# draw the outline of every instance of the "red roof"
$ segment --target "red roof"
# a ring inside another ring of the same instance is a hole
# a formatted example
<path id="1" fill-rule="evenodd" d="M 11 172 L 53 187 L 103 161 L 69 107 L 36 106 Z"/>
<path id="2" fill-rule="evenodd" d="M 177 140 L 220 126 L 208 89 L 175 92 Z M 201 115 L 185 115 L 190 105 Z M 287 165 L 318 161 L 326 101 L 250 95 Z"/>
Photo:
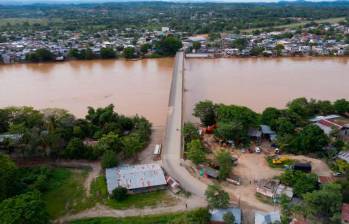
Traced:
<path id="1" fill-rule="evenodd" d="M 342 221 L 347 222 L 349 222 L 349 204 L 345 203 L 343 203 L 342 208 Z"/>
<path id="2" fill-rule="evenodd" d="M 333 127 L 340 129 L 344 127 L 338 124 L 328 120 L 323 119 L 318 122 L 321 124 L 332 128 Z"/>
<path id="3" fill-rule="evenodd" d="M 335 182 L 336 180 L 334 177 L 330 176 L 319 176 L 319 183 L 323 184 Z"/>

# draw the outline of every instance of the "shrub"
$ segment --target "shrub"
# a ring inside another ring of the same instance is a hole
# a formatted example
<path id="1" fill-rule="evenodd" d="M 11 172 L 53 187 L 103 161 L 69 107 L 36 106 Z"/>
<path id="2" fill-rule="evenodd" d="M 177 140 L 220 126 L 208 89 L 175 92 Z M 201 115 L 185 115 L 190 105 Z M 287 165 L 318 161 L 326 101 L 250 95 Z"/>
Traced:
<path id="1" fill-rule="evenodd" d="M 110 150 L 106 150 L 108 151 L 105 151 L 101 159 L 101 164 L 103 169 L 117 166 L 118 162 L 117 155 L 116 153 Z"/>
<path id="2" fill-rule="evenodd" d="M 112 192 L 112 198 L 118 201 L 122 201 L 124 200 L 128 197 L 128 193 L 126 188 L 122 187 L 119 187 L 115 188 Z"/>

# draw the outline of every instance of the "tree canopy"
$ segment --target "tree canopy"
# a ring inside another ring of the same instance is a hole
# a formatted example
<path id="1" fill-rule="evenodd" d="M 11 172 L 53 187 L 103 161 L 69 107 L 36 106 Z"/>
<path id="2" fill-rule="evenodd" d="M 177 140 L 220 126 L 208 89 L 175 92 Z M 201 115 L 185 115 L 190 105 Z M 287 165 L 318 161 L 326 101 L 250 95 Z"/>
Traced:
<path id="1" fill-rule="evenodd" d="M 224 191 L 220 185 L 212 184 L 208 186 L 205 192 L 206 197 L 208 204 L 209 207 L 212 208 L 227 208 L 229 205 L 230 198 L 228 193 Z"/>

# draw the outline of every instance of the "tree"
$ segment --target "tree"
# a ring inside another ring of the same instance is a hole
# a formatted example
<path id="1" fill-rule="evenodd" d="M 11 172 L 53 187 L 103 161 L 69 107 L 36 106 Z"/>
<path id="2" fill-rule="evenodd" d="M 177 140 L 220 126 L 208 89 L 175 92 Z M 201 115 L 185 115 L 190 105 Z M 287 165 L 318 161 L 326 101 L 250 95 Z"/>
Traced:
<path id="1" fill-rule="evenodd" d="M 334 102 L 334 107 L 337 113 L 342 114 L 349 113 L 349 101 L 348 101 L 344 99 L 339 99 Z"/>
<path id="2" fill-rule="evenodd" d="M 280 44 L 277 44 L 275 47 L 276 54 L 279 56 L 281 55 L 283 48 L 284 50 L 284 45 Z"/>
<path id="3" fill-rule="evenodd" d="M 264 49 L 265 48 L 261 47 L 255 46 L 257 47 L 253 47 L 250 52 L 251 55 L 254 56 L 259 56 L 263 53 Z"/>
<path id="4" fill-rule="evenodd" d="M 200 137 L 198 130 L 194 125 L 194 124 L 190 122 L 186 122 L 183 127 L 182 133 L 183 133 L 184 139 L 185 145 L 193 140 L 201 138 Z"/>
<path id="5" fill-rule="evenodd" d="M 224 191 L 221 187 L 221 186 L 214 184 L 212 184 L 208 186 L 205 192 L 206 198 L 208 202 L 208 206 L 211 208 L 227 208 L 229 205 L 230 198 L 228 193 Z"/>
<path id="6" fill-rule="evenodd" d="M 16 185 L 17 180 L 16 176 L 17 170 L 17 168 L 14 162 L 7 156 L 0 153 L 0 178 L 1 182 L 0 187 L 0 202 L 5 199 L 15 194 L 14 190 L 14 186 Z"/>
<path id="7" fill-rule="evenodd" d="M 275 108 L 271 107 L 268 107 L 262 112 L 261 119 L 262 124 L 264 124 L 272 126 L 275 121 L 276 120 L 282 115 L 281 111 Z"/>
<path id="8" fill-rule="evenodd" d="M 146 43 L 146 44 L 141 45 L 140 50 L 143 54 L 149 53 L 148 52 L 151 47 L 151 45 Z"/>
<path id="9" fill-rule="evenodd" d="M 214 156 L 217 158 L 215 158 L 218 163 L 219 167 L 219 179 L 224 180 L 228 177 L 230 176 L 233 165 L 232 157 L 229 151 L 225 150 L 221 150 Z"/>
<path id="10" fill-rule="evenodd" d="M 235 217 L 232 212 L 226 212 L 223 216 L 224 223 L 227 224 L 235 224 Z"/>
<path id="11" fill-rule="evenodd" d="M 46 210 L 46 206 L 44 202 L 40 199 L 40 193 L 35 191 L 36 192 L 30 192 L 17 196 L 7 199 L 0 203 L 0 223 L 5 224 L 26 224 L 30 223 L 41 224 L 45 224 L 50 223 L 48 214 Z"/>
<path id="12" fill-rule="evenodd" d="M 206 100 L 205 101 L 201 101 L 195 105 L 194 109 L 193 116 L 198 117 L 203 125 L 207 126 L 212 125 L 216 123 L 215 112 L 215 106 L 212 101 Z"/>
<path id="13" fill-rule="evenodd" d="M 337 184 L 327 184 L 322 186 L 320 190 L 311 192 L 304 195 L 303 211 L 307 218 L 314 220 L 321 220 L 320 223 L 339 223 L 338 218 L 340 215 L 340 210 L 342 203 L 341 186 Z"/>
<path id="14" fill-rule="evenodd" d="M 307 99 L 303 97 L 302 98 L 298 98 L 293 100 L 287 104 L 288 109 L 292 112 L 296 113 L 297 114 L 303 118 L 307 118 L 312 115 L 312 111 L 310 111 L 309 103 Z"/>
<path id="15" fill-rule="evenodd" d="M 116 58 L 117 54 L 116 56 L 116 51 L 112 48 L 101 48 L 100 54 L 102 59 L 109 59 Z"/>
<path id="16" fill-rule="evenodd" d="M 116 188 L 112 191 L 112 197 L 114 200 L 121 201 L 125 200 L 128 196 L 128 190 L 124 187 L 120 187 L 120 186 Z"/>
<path id="17" fill-rule="evenodd" d="M 235 40 L 234 40 L 231 45 L 232 48 L 239 48 L 237 49 L 242 50 L 246 48 L 248 44 L 248 40 L 244 38 L 240 38 Z"/>
<path id="18" fill-rule="evenodd" d="M 127 47 L 123 49 L 123 54 L 126 59 L 131 59 L 136 57 L 136 53 L 135 48 L 131 47 Z"/>
<path id="19" fill-rule="evenodd" d="M 233 140 L 235 144 L 246 143 L 247 139 L 247 133 L 245 129 L 244 131 L 243 125 L 238 121 L 231 121 L 229 122 L 220 122 L 217 124 L 217 128 L 214 131 L 214 135 L 219 138 L 226 141 Z"/>
<path id="20" fill-rule="evenodd" d="M 114 151 L 108 150 L 104 152 L 101 159 L 101 165 L 103 169 L 114 167 L 118 165 L 118 159 L 117 155 Z"/>
<path id="21" fill-rule="evenodd" d="M 81 139 L 77 138 L 72 138 L 69 142 L 66 148 L 64 153 L 67 158 L 74 159 L 79 159 L 84 158 L 85 154 L 85 148 L 83 143 Z"/>
<path id="22" fill-rule="evenodd" d="M 26 59 L 27 61 L 36 62 L 43 62 L 50 61 L 54 59 L 54 55 L 53 54 L 50 50 L 43 48 L 39 49 L 38 49 L 34 52 L 27 55 L 26 54 Z"/>
<path id="23" fill-rule="evenodd" d="M 110 150 L 119 153 L 123 151 L 124 147 L 122 140 L 118 135 L 112 132 L 102 136 L 99 140 L 96 146 L 95 145 L 95 150 L 98 154 L 99 155 L 104 154 L 102 153 L 108 150 Z"/>
<path id="24" fill-rule="evenodd" d="M 329 141 L 328 137 L 319 127 L 312 124 L 310 124 L 303 128 L 299 134 L 298 133 L 295 139 L 291 142 L 289 147 L 288 150 L 295 153 L 300 153 L 304 154 L 311 153 L 319 153 L 323 151 L 324 147 L 328 145 Z"/>
<path id="25" fill-rule="evenodd" d="M 159 41 L 159 42 L 157 45 L 157 50 L 160 55 L 169 56 L 174 56 L 178 50 L 182 47 L 182 42 L 177 38 L 173 36 L 168 36 Z"/>
<path id="26" fill-rule="evenodd" d="M 299 171 L 286 170 L 279 178 L 281 182 L 281 183 L 285 184 L 285 185 L 293 187 L 293 192 L 294 190 L 295 195 L 301 197 L 306 193 L 314 191 L 317 187 L 318 178 L 316 174 L 312 174 L 312 173 L 309 174 Z"/>
<path id="27" fill-rule="evenodd" d="M 191 142 L 187 144 L 187 149 L 188 149 L 186 153 L 188 159 L 190 159 L 193 163 L 198 164 L 199 164 L 206 161 L 206 156 L 204 150 L 204 148 L 200 140 L 192 140 Z"/>

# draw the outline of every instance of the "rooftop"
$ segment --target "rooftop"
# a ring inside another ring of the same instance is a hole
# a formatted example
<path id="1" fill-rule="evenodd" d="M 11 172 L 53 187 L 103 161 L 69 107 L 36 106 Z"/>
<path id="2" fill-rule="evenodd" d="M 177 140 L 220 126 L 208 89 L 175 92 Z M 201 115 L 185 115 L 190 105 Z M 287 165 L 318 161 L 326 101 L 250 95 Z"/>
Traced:
<path id="1" fill-rule="evenodd" d="M 120 186 L 127 188 L 129 190 L 166 185 L 166 181 L 163 170 L 160 165 L 156 164 L 142 164 L 144 165 L 123 166 L 112 168 L 106 169 L 106 176 L 108 192 L 111 193 L 116 188 Z"/>

